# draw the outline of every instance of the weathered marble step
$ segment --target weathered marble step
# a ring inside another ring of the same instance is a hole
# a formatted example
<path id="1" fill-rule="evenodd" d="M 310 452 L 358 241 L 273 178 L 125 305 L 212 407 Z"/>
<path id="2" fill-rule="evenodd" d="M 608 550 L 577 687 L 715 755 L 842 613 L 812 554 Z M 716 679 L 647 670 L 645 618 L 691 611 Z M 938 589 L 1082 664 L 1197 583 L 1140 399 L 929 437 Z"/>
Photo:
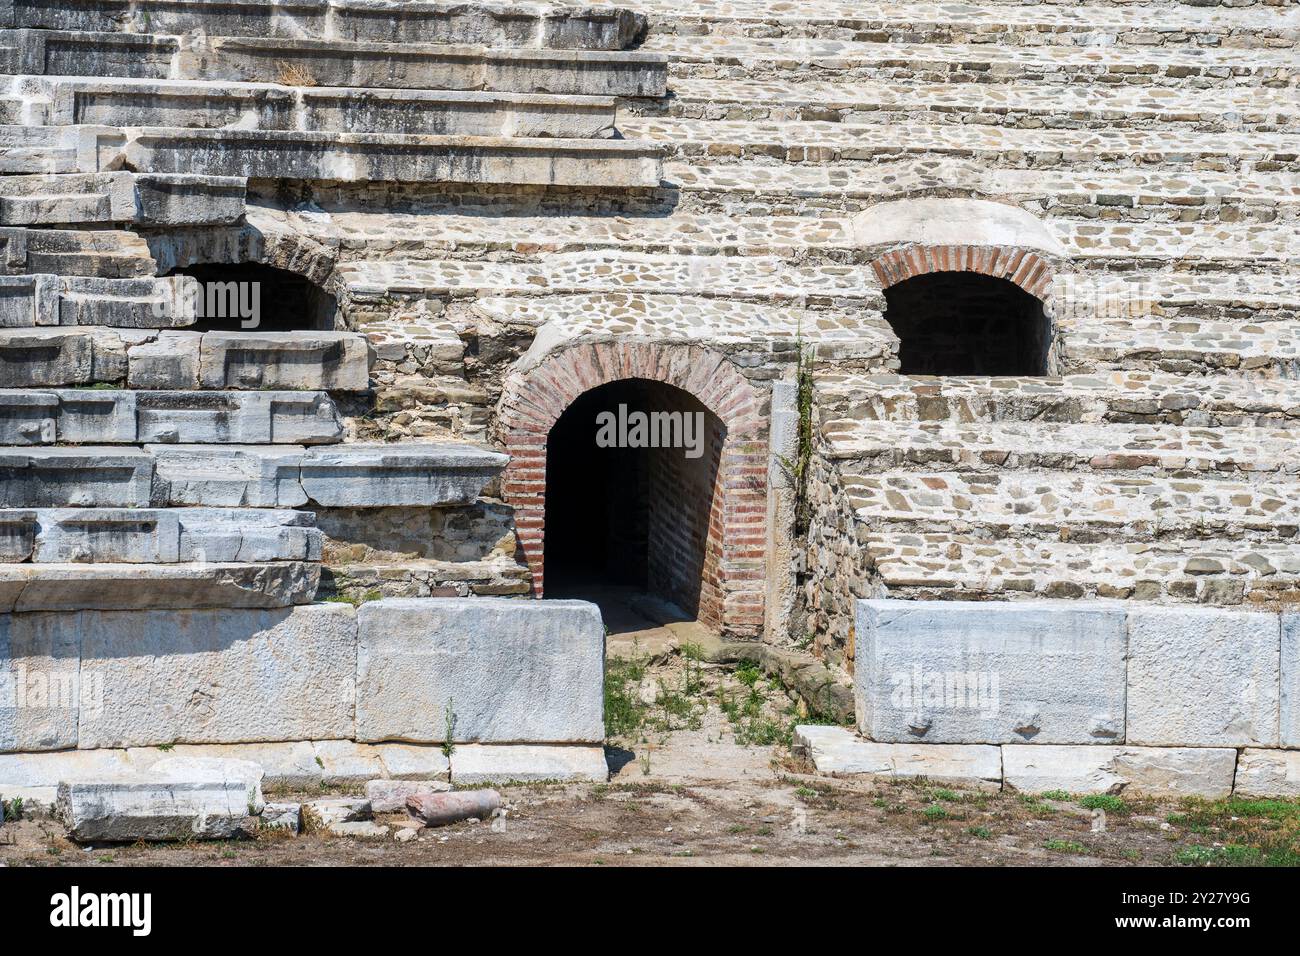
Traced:
<path id="1" fill-rule="evenodd" d="M 503 49 L 471 45 L 435 45 L 257 37 L 185 36 L 0 29 L 0 72 L 13 74 L 120 77 L 179 80 L 277 82 L 292 86 L 393 89 L 461 90 L 591 96 L 664 96 L 666 91 L 667 67 L 664 56 L 643 52 Z"/>
<path id="2" fill-rule="evenodd" d="M 915 155 L 970 157 L 998 166 L 1034 166 L 1040 168 L 1108 169 L 1131 165 L 1133 156 L 1139 154 L 1166 167 L 1183 167 L 1211 158 L 1240 163 L 1294 163 L 1294 137 L 1281 133 L 1235 132 L 1218 134 L 1134 129 L 1113 124 L 1100 130 L 1025 129 L 979 124 L 928 123 L 920 116 L 904 125 L 884 126 L 817 121 L 757 122 L 628 116 L 619 120 L 619 129 L 630 139 L 663 145 L 675 160 L 701 156 L 727 156 L 745 159 L 780 159 L 794 163 L 836 163 Z"/>
<path id="3" fill-rule="evenodd" d="M 868 73 L 878 79 L 905 78 L 942 81 L 953 78 L 967 78 L 990 82 L 1032 80 L 1051 82 L 1091 81 L 1221 87 L 1273 82 L 1280 86 L 1295 85 L 1293 53 L 1285 49 L 1269 50 L 1175 46 L 1145 47 L 1004 46 L 990 43 L 885 43 L 797 38 L 770 39 L 727 36 L 677 36 L 651 33 L 641 49 L 670 56 L 675 74 L 700 75 L 692 69 L 701 66 L 716 68 L 743 66 L 747 72 L 758 77 L 767 71 L 790 76 L 824 77 L 827 70 Z"/>
<path id="4" fill-rule="evenodd" d="M 1216 537 L 1241 541 L 1243 535 L 1292 538 L 1300 524 L 1300 482 L 1223 480 L 1210 476 L 1125 475 L 1107 478 L 1085 473 L 1042 470 L 982 474 L 942 471 L 883 473 L 850 469 L 842 469 L 837 479 L 858 519 L 876 530 L 945 530 L 1022 537 L 1040 535 L 1050 539 L 1067 536 L 1077 542 L 1091 532 L 1095 540 L 1118 541 L 1122 537 Z"/>
<path id="5" fill-rule="evenodd" d="M 166 308 L 167 304 L 181 301 L 180 277 L 120 279 L 35 274 L 31 275 L 0 276 L 0 328 L 95 326 L 134 329 L 176 328 L 191 324 L 195 320 L 183 311 Z"/>
<path id="6" fill-rule="evenodd" d="M 53 30 L 194 33 L 293 40 L 298 38 L 390 41 L 414 43 L 471 43 L 510 47 L 591 50 L 620 50 L 630 45 L 644 28 L 644 17 L 614 5 L 568 7 L 526 2 L 449 2 L 445 0 L 92 0 L 14 0 L 11 14 L 0 10 L 0 26 Z"/>
<path id="7" fill-rule="evenodd" d="M 342 332 L 200 332 L 95 327 L 0 328 L 0 388 L 59 387 L 126 383 L 132 389 L 183 391 L 213 389 L 312 391 L 365 391 L 369 386 L 370 347 L 362 334 Z"/>
<path id="8" fill-rule="evenodd" d="M 1012 84 L 872 82 L 790 82 L 681 78 L 674 80 L 670 101 L 636 104 L 633 109 L 645 115 L 665 114 L 693 119 L 763 122 L 824 121 L 848 125 L 964 123 L 1015 128 L 1106 129 L 1115 126 L 1207 131 L 1254 130 L 1294 131 L 1300 123 L 1300 105 L 1292 92 L 1256 88 L 1229 88 L 1209 98 L 1199 91 L 1162 87 L 1131 87 L 1075 89 Z"/>
<path id="9" fill-rule="evenodd" d="M 467 504 L 476 500 L 486 485 L 504 469 L 508 457 L 470 445 L 449 444 L 354 445 L 323 448 L 181 445 L 148 445 L 145 450 L 156 462 L 154 493 L 169 506 L 249 507 L 301 507 L 310 501 L 322 507 L 348 507 L 429 506 Z"/>
<path id="10" fill-rule="evenodd" d="M 0 176 L 0 226 L 129 223 L 153 227 L 181 225 L 223 225 L 235 223 L 243 216 L 246 182 L 243 178 L 110 172 L 96 173 L 37 174 Z"/>
<path id="11" fill-rule="evenodd" d="M 966 424 L 835 419 L 822 423 L 823 454 L 830 459 L 855 461 L 857 470 L 868 464 L 882 468 L 954 468 L 968 473 L 1044 468 L 1066 471 L 1092 471 L 1113 474 L 1133 472 L 1154 473 L 1159 470 L 1218 472 L 1222 476 L 1253 473 L 1300 474 L 1300 440 L 1293 429 L 1265 428 L 1207 428 L 1164 425 L 1028 422 L 1006 421 Z"/>
<path id="12" fill-rule="evenodd" d="M 1227 207 L 1247 213 L 1254 208 L 1294 210 L 1300 203 L 1300 184 L 1294 175 L 1189 169 L 1167 172 L 1143 169 L 1072 170 L 1000 168 L 951 158 L 931 157 L 824 165 L 764 165 L 716 161 L 704 157 L 691 161 L 673 161 L 665 164 L 665 180 L 690 194 L 715 194 L 724 202 L 736 194 L 753 194 L 802 201 L 812 198 L 843 201 L 879 202 L 951 189 L 1026 202 L 1048 202 L 1050 212 L 1062 212 L 1064 207 L 1095 207 L 1113 217 L 1149 216 L 1151 209 L 1174 208 L 1182 215 L 1199 208 L 1211 219 Z"/>
<path id="13" fill-rule="evenodd" d="M 883 309 L 878 279 L 871 270 L 848 266 L 795 264 L 775 257 L 736 258 L 720 256 L 683 256 L 595 251 L 588 253 L 560 253 L 534 262 L 498 262 L 478 260 L 377 260 L 345 263 L 336 273 L 352 299 L 379 296 L 448 296 L 565 294 L 635 290 L 639 293 L 684 294 L 746 299 L 778 299 L 839 298 L 868 300 L 869 308 Z"/>
<path id="14" fill-rule="evenodd" d="M 323 535 L 315 526 L 315 516 L 308 512 L 253 509 L 176 508 L 170 509 L 73 509 L 0 510 L 0 563 L 67 564 L 104 564 L 249 563 L 321 560 Z"/>
<path id="15" fill-rule="evenodd" d="M 277 561 L 260 563 L 101 564 L 0 564 L 0 613 L 46 611 L 241 608 L 279 608 L 311 603 L 319 585 L 320 565 L 313 562 Z"/>
<path id="16" fill-rule="evenodd" d="M 1102 370 L 1109 368 L 1150 369 L 1177 373 L 1194 374 L 1231 372 L 1242 375 L 1295 380 L 1300 374 L 1300 350 L 1288 322 L 1223 322 L 1124 316 L 1093 323 L 1082 321 L 1061 328 L 1058 339 L 1062 364 L 1071 371 Z"/>
<path id="17" fill-rule="evenodd" d="M 33 274 L 54 274 L 66 276 L 86 276 L 106 278 L 127 278 L 154 275 L 157 270 L 145 239 L 135 233 L 113 230 L 55 230 L 0 227 L 0 275 Z"/>
<path id="18" fill-rule="evenodd" d="M 322 392 L 253 391 L 233 392 L 197 391 L 137 391 L 118 389 L 65 389 L 46 391 L 0 390 L 0 445 L 187 443 L 236 444 L 328 444 L 343 440 L 343 425 L 332 399 Z"/>
<path id="19" fill-rule="evenodd" d="M 1103 598 L 1264 606 L 1289 605 L 1300 596 L 1300 556 L 1294 544 L 1191 539 L 1130 542 L 1077 543 L 984 537 L 942 532 L 920 533 L 866 534 L 865 548 L 888 596 L 939 600 L 1069 598 Z"/>
<path id="20" fill-rule="evenodd" d="M 1221 46 L 1234 47 L 1294 45 L 1300 28 L 1296 14 L 1278 6 L 1222 7 L 1207 9 L 1187 4 L 1094 3 L 1050 4 L 993 2 L 950 4 L 910 0 L 876 3 L 866 8 L 851 0 L 802 0 L 797 4 L 775 6 L 762 0 L 651 0 L 637 4 L 637 9 L 648 17 L 653 32 L 697 36 L 704 32 L 730 36 L 808 36 L 841 39 L 979 43 L 994 41 L 1003 45 L 1052 45 Z M 594 0 L 602 6 L 609 0 Z"/>
<path id="21" fill-rule="evenodd" d="M 375 595 L 398 598 L 524 596 L 532 592 L 532 577 L 529 568 L 511 557 L 501 556 L 489 560 L 471 561 L 441 561 L 429 559 L 404 560 L 392 563 L 350 564 L 326 564 L 322 571 L 322 593 L 358 601 L 372 600 Z"/>
<path id="22" fill-rule="evenodd" d="M 755 215 L 746 210 L 733 213 L 685 212 L 649 217 L 436 215 L 330 209 L 329 223 L 292 219 L 292 228 L 315 238 L 339 243 L 341 261 L 374 259 L 378 243 L 387 254 L 407 258 L 434 258 L 454 252 L 460 255 L 506 250 L 530 256 L 607 249 L 680 255 L 790 256 L 810 253 L 854 259 L 866 266 L 865 252 L 855 230 L 856 215 Z M 1196 260 L 1199 269 L 1254 270 L 1264 260 L 1298 260 L 1293 223 L 1133 222 L 1057 217 L 1044 222 L 1079 269 L 1104 269 L 1114 266 L 1155 270 L 1174 257 Z M 281 212 L 250 205 L 250 222 L 283 231 L 286 217 Z"/>
<path id="23" fill-rule="evenodd" d="M 640 188 L 659 187 L 662 174 L 661 150 L 656 146 L 621 140 L 453 136 L 225 129 L 66 127 L 63 134 L 80 139 L 79 170 L 86 173 L 123 165 L 157 172 L 272 179 L 489 183 Z"/>
<path id="24" fill-rule="evenodd" d="M 15 508 L 85 507 L 90 508 L 140 508 L 149 506 L 152 492 L 153 458 L 141 448 L 89 447 L 72 448 L 59 447 L 47 448 L 0 447 L 0 507 Z"/>
<path id="25" fill-rule="evenodd" d="M 890 351 L 892 333 L 877 311 L 829 308 L 813 310 L 785 305 L 773 305 L 689 296 L 654 295 L 632 292 L 524 298 L 497 297 L 477 299 L 473 306 L 475 314 L 505 325 L 538 329 L 533 345 L 520 362 L 526 367 L 553 350 L 578 340 L 605 341 L 628 337 L 665 342 L 706 342 L 715 347 L 757 347 L 773 352 L 793 352 L 802 338 L 822 358 L 884 361 Z"/>
<path id="26" fill-rule="evenodd" d="M 1053 378 L 930 378 L 826 372 L 817 374 L 815 407 L 822 421 L 844 420 L 948 423 L 952 424 L 1007 421 L 1076 423 L 1163 424 L 1203 427 L 1257 426 L 1282 428 L 1300 418 L 1300 396 L 1290 380 L 1264 380 L 1217 376 L 1188 376 L 1158 372 L 1128 370 Z"/>
<path id="27" fill-rule="evenodd" d="M 9 113 L 28 125 L 91 125 L 125 127 L 229 128 L 298 131 L 326 130 L 344 133 L 379 133 L 492 137 L 549 137 L 559 139 L 611 138 L 614 134 L 615 100 L 610 97 L 485 92 L 294 87 L 277 84 L 119 78 L 23 78 L 14 79 L 9 95 L 0 100 L 0 110 L 13 103 Z"/>

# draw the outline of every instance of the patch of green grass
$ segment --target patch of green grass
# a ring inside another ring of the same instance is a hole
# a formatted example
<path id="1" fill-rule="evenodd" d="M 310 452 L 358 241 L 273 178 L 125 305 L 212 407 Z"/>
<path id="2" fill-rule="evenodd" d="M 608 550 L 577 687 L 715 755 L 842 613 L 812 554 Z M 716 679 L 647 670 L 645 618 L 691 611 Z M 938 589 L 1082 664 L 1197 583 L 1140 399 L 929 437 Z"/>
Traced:
<path id="1" fill-rule="evenodd" d="M 959 794 L 949 789 L 941 788 L 933 791 L 933 799 L 946 802 L 959 802 L 963 799 Z"/>
<path id="2" fill-rule="evenodd" d="M 1082 797 L 1077 804 L 1086 809 L 1099 809 L 1109 813 L 1126 813 L 1129 809 L 1128 804 L 1120 797 L 1108 794 L 1095 794 Z"/>
<path id="3" fill-rule="evenodd" d="M 1040 800 L 1067 801 L 1070 799 L 1069 793 L 1063 790 L 1057 789 L 1041 792 L 1038 796 Z"/>
<path id="4" fill-rule="evenodd" d="M 967 833 L 981 840 L 987 840 L 992 838 L 992 832 L 988 827 L 982 826 L 973 826 L 968 828 Z"/>
<path id="5" fill-rule="evenodd" d="M 1044 848 L 1052 851 L 1080 855 L 1085 855 L 1090 852 L 1088 848 L 1078 842 L 1055 839 L 1049 839 L 1043 844 Z"/>
<path id="6" fill-rule="evenodd" d="M 946 808 L 938 804 L 932 804 L 921 810 L 921 815 L 928 821 L 936 821 L 949 819 L 951 815 L 950 811 Z"/>
<path id="7" fill-rule="evenodd" d="M 646 674 L 646 664 L 641 660 L 611 659 L 607 667 L 604 689 L 605 717 L 607 732 L 610 737 L 633 737 L 645 723 L 647 707 L 639 698 L 639 687 Z"/>

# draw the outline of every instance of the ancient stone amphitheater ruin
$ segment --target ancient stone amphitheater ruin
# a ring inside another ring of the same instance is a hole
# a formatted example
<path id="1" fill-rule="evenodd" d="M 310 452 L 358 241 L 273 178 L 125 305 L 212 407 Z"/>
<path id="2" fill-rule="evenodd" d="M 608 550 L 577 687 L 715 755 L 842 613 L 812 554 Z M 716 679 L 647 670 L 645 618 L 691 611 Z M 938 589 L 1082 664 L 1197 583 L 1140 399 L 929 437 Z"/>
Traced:
<path id="1" fill-rule="evenodd" d="M 856 722 L 800 727 L 796 744 L 821 772 L 916 775 L 1038 790 L 1300 795 L 1300 392 L 1300 19 L 1292 0 L 980 0 L 645 0 L 639 4 L 397 0 L 0 0 L 0 471 L 0 790 L 48 800 L 59 783 L 149 770 L 164 759 L 230 754 L 260 762 L 270 779 L 604 779 L 603 629 L 593 594 L 628 585 L 673 606 L 730 652 L 782 671 L 811 709 Z M 703 453 L 593 446 L 595 413 L 620 407 L 703 416 Z"/>

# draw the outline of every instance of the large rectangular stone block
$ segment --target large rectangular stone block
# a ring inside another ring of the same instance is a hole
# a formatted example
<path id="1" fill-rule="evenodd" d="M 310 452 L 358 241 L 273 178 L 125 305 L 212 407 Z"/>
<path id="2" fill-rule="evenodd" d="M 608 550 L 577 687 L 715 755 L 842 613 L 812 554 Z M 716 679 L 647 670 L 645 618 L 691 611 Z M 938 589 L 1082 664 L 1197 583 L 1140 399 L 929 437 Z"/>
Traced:
<path id="1" fill-rule="evenodd" d="M 847 728 L 817 725 L 795 727 L 794 744 L 820 773 L 852 775 L 860 774 L 904 778 L 924 777 L 935 782 L 997 790 L 1001 787 L 1002 772 L 1000 748 L 988 745 L 903 744 L 880 743 L 864 740 Z"/>
<path id="2" fill-rule="evenodd" d="M 33 392 L 25 390 L 6 390 L 0 393 L 0 445 L 28 446 L 52 443 L 57 433 L 57 423 L 59 404 L 57 397 L 51 393 Z"/>
<path id="3" fill-rule="evenodd" d="M 1160 746 L 1277 746 L 1279 738 L 1281 628 L 1278 614 L 1231 611 L 1213 608 L 1147 607 L 1133 607 L 1128 614 L 1128 650 L 1127 739 L 1130 744 Z"/>
<path id="4" fill-rule="evenodd" d="M 1231 792 L 1237 757 L 1236 750 L 1227 748 L 1164 748 L 1009 745 L 1002 748 L 1002 760 L 1005 784 L 1021 792 L 1032 793 L 1060 790 L 1075 794 L 1108 793 L 1129 793 L 1160 797 L 1202 796 L 1208 798 L 1225 797 Z"/>
<path id="5" fill-rule="evenodd" d="M 469 599 L 398 599 L 367 603 L 359 609 L 358 684 L 358 741 L 442 742 L 448 738 L 448 715 L 451 711 L 451 735 L 456 742 L 497 743 L 570 743 L 603 741 L 604 626 L 596 606 L 582 602 L 477 598 Z"/>
<path id="6" fill-rule="evenodd" d="M 369 346 L 364 335 L 343 332 L 253 332 L 208 332 L 201 337 L 199 375 L 203 388 L 365 391 L 369 384 Z"/>
<path id="7" fill-rule="evenodd" d="M 116 447 L 84 447 L 0 448 L 0 507 L 26 508 L 63 506 L 121 508 L 149 506 L 154 465 L 151 457 L 140 449 Z"/>
<path id="8" fill-rule="evenodd" d="M 1281 623 L 1280 691 L 1280 742 L 1283 747 L 1300 748 L 1300 613 L 1282 614 Z"/>
<path id="9" fill-rule="evenodd" d="M 467 744 L 454 748 L 451 757 L 451 782 L 458 787 L 492 784 L 503 785 L 513 783 L 548 782 L 592 782 L 603 783 L 608 780 L 609 770 L 603 746 L 511 745 L 491 745 Z"/>
<path id="10" fill-rule="evenodd" d="M 92 705 L 96 695 L 83 693 L 80 671 L 80 636 L 75 627 L 67 627 L 47 616 L 0 614 L 0 752 L 59 750 L 76 746 L 78 737 L 78 716 L 83 700 Z"/>
<path id="11" fill-rule="evenodd" d="M 503 470 L 509 459 L 506 455 L 469 445 L 449 444 L 407 445 L 400 444 L 372 445 L 361 444 L 309 449 L 302 460 L 301 475 L 303 489 L 309 499 L 324 507 L 433 506 L 469 504 L 475 502 L 486 484 Z"/>
<path id="12" fill-rule="evenodd" d="M 1237 795 L 1245 797 L 1277 797 L 1300 799 L 1300 751 L 1244 749 L 1239 757 L 1234 788 Z"/>
<path id="13" fill-rule="evenodd" d="M 144 746 L 172 743 L 236 743 L 348 738 L 352 737 L 356 656 L 356 613 L 347 605 L 323 604 L 276 611 L 110 612 L 82 614 L 76 625 L 82 633 L 82 677 L 102 682 L 104 703 L 99 715 L 82 714 L 79 743 L 82 748 Z"/>
<path id="14" fill-rule="evenodd" d="M 1117 605 L 1088 602 L 926 602 L 880 600 L 857 602 L 855 691 L 859 726 L 863 734 L 879 742 L 940 743 L 1112 743 L 1123 739 L 1125 710 L 1124 611 Z"/>
<path id="15" fill-rule="evenodd" d="M 292 445 L 262 446 L 232 445 L 162 445 L 146 445 L 146 450 L 155 459 L 156 479 L 155 494 L 161 504 L 178 506 L 296 508 L 308 502 L 300 481 L 300 466 L 305 448 Z"/>

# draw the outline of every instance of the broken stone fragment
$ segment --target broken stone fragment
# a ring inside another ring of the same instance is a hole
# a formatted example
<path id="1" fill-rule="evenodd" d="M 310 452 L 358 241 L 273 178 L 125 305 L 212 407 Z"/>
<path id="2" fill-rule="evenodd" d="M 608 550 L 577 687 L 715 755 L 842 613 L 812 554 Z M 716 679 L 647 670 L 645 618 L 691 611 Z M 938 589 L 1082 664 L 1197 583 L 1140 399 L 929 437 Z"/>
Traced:
<path id="1" fill-rule="evenodd" d="M 484 820 L 501 808 L 501 796 L 496 790 L 486 789 L 473 791 L 442 793 L 429 793 L 413 795 L 406 800 L 406 807 L 411 816 L 429 827 L 443 826 L 472 818 Z"/>
<path id="2" fill-rule="evenodd" d="M 372 817 L 372 808 L 369 800 L 350 798 L 333 798 L 310 801 L 302 805 L 302 820 L 304 829 L 310 831 L 330 829 L 337 824 L 364 821 Z"/>
<path id="3" fill-rule="evenodd" d="M 263 830 L 272 829 L 286 829 L 297 835 L 301 829 L 301 805 L 296 803 L 267 803 L 263 809 L 261 816 L 260 825 Z"/>
<path id="4" fill-rule="evenodd" d="M 367 795 L 374 813 L 387 813 L 398 812 L 406 808 L 408 798 L 429 795 L 450 790 L 450 783 L 446 781 L 403 781 L 382 779 L 369 781 L 367 785 Z"/>

